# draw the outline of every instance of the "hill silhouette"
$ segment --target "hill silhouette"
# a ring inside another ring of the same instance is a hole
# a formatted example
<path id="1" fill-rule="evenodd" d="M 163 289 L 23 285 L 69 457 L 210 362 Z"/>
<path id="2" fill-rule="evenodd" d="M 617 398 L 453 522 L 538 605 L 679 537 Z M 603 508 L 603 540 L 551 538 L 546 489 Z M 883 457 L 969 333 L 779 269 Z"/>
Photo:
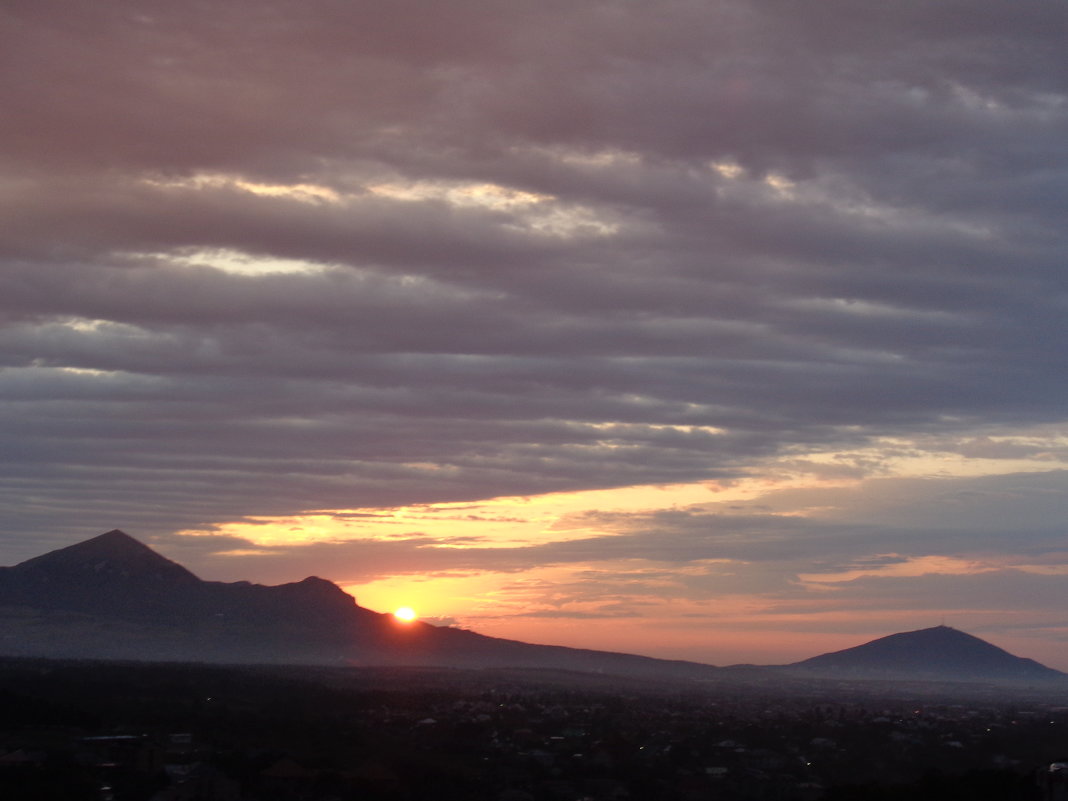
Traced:
<path id="1" fill-rule="evenodd" d="M 433 626 L 419 621 L 402 623 L 390 615 L 367 610 L 332 582 L 314 576 L 278 586 L 206 581 L 118 529 L 0 570 L 0 655 L 60 658 L 132 659 L 146 661 L 353 665 L 556 669 L 668 679 L 791 681 L 798 676 L 856 679 L 933 679 L 943 681 L 1046 681 L 1068 677 L 1029 659 L 1018 658 L 981 639 L 945 626 L 891 635 L 862 645 L 780 667 L 719 668 L 709 665 L 619 653 L 536 644 L 485 636 L 469 630 Z"/>
<path id="2" fill-rule="evenodd" d="M 860 678 L 925 678 L 960 681 L 979 680 L 1024 681 L 1041 681 L 1066 678 L 1065 674 L 1042 665 L 1034 660 L 1015 656 L 977 637 L 944 625 L 890 635 L 855 647 L 821 655 L 787 666 L 792 671 L 818 676 Z"/>
<path id="3" fill-rule="evenodd" d="M 0 655 L 243 663 L 390 665 L 457 667 L 533 667 L 680 678 L 709 678 L 722 670 L 713 666 L 626 654 L 534 644 L 490 637 L 462 629 L 438 627 L 418 621 L 403 624 L 389 615 L 366 609 L 332 582 L 316 577 L 277 586 L 204 581 L 122 531 L 115 530 L 0 570 Z"/>

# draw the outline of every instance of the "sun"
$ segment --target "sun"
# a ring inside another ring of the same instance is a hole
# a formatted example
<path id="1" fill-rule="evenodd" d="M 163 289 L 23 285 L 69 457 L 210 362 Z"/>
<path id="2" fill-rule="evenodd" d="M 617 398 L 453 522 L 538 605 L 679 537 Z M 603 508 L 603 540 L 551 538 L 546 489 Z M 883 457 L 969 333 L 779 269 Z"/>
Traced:
<path id="1" fill-rule="evenodd" d="M 396 620 L 406 623 L 414 621 L 417 617 L 415 610 L 410 607 L 404 606 L 395 610 L 393 614 Z"/>

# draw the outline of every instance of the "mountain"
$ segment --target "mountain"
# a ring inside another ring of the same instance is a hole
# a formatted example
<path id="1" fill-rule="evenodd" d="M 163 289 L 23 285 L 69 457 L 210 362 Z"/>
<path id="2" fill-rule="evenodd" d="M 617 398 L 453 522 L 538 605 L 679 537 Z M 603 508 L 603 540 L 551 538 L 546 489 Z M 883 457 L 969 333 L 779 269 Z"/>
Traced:
<path id="1" fill-rule="evenodd" d="M 89 614 L 107 614 L 120 611 L 150 613 L 173 588 L 195 586 L 200 580 L 183 567 L 167 559 L 117 529 L 97 537 L 26 561 L 12 568 L 0 568 L 0 604 L 32 607 L 55 610 L 66 609 Z"/>
<path id="2" fill-rule="evenodd" d="M 126 621 L 188 628 L 209 621 L 217 627 L 232 621 L 278 625 L 295 625 L 307 631 L 377 619 L 376 614 L 357 607 L 353 598 L 328 581 L 311 576 L 300 582 L 270 587 L 241 582 L 230 583 L 202 581 L 187 569 L 167 559 L 123 532 L 115 529 L 92 539 L 36 557 L 9 568 L 0 568 L 0 605 Z"/>
<path id="3" fill-rule="evenodd" d="M 36 577 L 43 581 L 55 580 L 80 582 L 87 579 L 99 584 L 103 581 L 176 582 L 190 584 L 197 582 L 197 577 L 185 568 L 165 558 L 127 534 L 116 529 L 77 544 L 30 559 L 10 569 L 16 575 Z"/>
<path id="4" fill-rule="evenodd" d="M 682 679 L 779 682 L 813 678 L 1031 682 L 1068 679 L 1067 675 L 1014 655 L 969 634 L 944 626 L 890 635 L 862 645 L 784 666 L 727 668 L 618 653 L 534 644 L 485 636 L 468 630 L 397 621 L 392 615 L 367 610 L 332 582 L 317 577 L 275 586 L 205 581 L 117 529 L 85 541 L 0 569 L 0 655 L 194 662 L 522 668 L 557 669 L 667 680 Z"/>
<path id="5" fill-rule="evenodd" d="M 855 647 L 814 657 L 785 667 L 791 673 L 817 677 L 876 679 L 925 679 L 949 681 L 998 681 L 1025 682 L 1063 680 L 1068 676 L 1030 659 L 1018 657 L 977 637 L 947 626 L 940 626 L 889 635 Z"/>
<path id="6" fill-rule="evenodd" d="M 329 581 L 315 577 L 277 586 L 205 581 L 121 531 L 115 530 L 0 570 L 0 655 L 243 663 L 328 664 L 549 668 L 665 678 L 713 678 L 723 670 L 709 665 L 590 650 L 540 645 L 484 636 L 471 631 L 433 626 L 420 622 L 405 623 L 359 606 L 354 598 Z"/>

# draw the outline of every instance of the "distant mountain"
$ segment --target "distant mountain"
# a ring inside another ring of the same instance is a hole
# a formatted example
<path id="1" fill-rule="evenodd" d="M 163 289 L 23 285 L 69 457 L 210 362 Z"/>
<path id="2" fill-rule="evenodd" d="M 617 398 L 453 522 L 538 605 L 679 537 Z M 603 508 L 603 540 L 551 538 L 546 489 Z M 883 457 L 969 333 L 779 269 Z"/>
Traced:
<path id="1" fill-rule="evenodd" d="M 0 655 L 198 662 L 557 669 L 661 679 L 780 682 L 811 678 L 1035 682 L 1068 677 L 1031 660 L 1016 657 L 978 638 L 945 626 L 891 635 L 859 646 L 780 667 L 739 666 L 727 668 L 618 653 L 534 644 L 485 636 L 467 630 L 432 626 L 423 622 L 401 623 L 391 616 L 366 609 L 332 582 L 315 577 L 276 586 L 205 581 L 117 529 L 87 540 L 0 570 Z"/>
<path id="2" fill-rule="evenodd" d="M 1033 660 L 1016 656 L 973 635 L 943 625 L 914 631 L 894 634 L 851 648 L 814 657 L 785 667 L 791 673 L 816 677 L 864 679 L 926 679 L 946 681 L 984 681 L 1039 682 L 1068 679 L 1068 675 L 1045 666 Z"/>
<path id="3" fill-rule="evenodd" d="M 227 583 L 202 581 L 187 569 L 167 559 L 123 532 L 115 529 L 92 539 L 36 557 L 9 568 L 0 568 L 0 605 L 60 612 L 160 626 L 203 629 L 206 622 L 217 628 L 227 628 L 229 623 L 293 625 L 307 632 L 374 621 L 381 616 L 357 607 L 353 598 L 328 581 L 311 576 L 297 583 L 266 587 L 245 582 Z"/>
<path id="4" fill-rule="evenodd" d="M 709 665 L 590 650 L 540 645 L 489 637 L 461 629 L 437 627 L 420 622 L 402 623 L 390 616 L 365 609 L 332 582 L 316 577 L 278 586 L 205 581 L 121 531 L 116 530 L 0 570 L 0 655 L 244 663 L 387 665 L 548 668 L 667 678 L 713 678 L 723 670 Z"/>

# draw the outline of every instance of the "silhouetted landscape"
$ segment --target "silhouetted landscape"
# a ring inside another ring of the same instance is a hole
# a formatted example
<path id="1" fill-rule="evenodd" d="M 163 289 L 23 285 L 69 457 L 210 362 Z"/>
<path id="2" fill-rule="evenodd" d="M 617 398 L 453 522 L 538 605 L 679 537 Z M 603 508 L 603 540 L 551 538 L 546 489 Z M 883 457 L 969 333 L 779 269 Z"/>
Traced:
<path id="1" fill-rule="evenodd" d="M 393 616 L 365 609 L 333 583 L 316 577 L 278 586 L 204 581 L 123 532 L 115 530 L 0 570 L 0 653 L 12 656 L 233 663 L 375 666 L 384 665 L 484 668 L 542 668 L 645 677 L 652 679 L 737 680 L 743 676 L 762 681 L 771 673 L 781 682 L 795 677 L 1060 683 L 1068 676 L 1028 659 L 1017 657 L 977 638 L 944 626 L 893 635 L 851 649 L 780 667 L 740 666 L 730 668 L 626 654 L 534 644 L 485 636 L 469 630 L 396 620 Z"/>
<path id="2" fill-rule="evenodd" d="M 316 577 L 278 586 L 203 581 L 121 531 L 115 530 L 0 571 L 0 653 L 21 656 L 241 663 L 383 665 L 392 664 L 452 667 L 540 667 L 666 677 L 709 677 L 717 671 L 711 666 L 624 654 L 533 644 L 484 636 L 468 630 L 432 626 L 421 622 L 399 623 L 392 616 L 363 608 L 333 583 Z"/>
<path id="3" fill-rule="evenodd" d="M 719 667 L 502 640 L 455 629 L 405 623 L 365 609 L 327 580 L 312 578 L 275 587 L 205 582 L 122 532 L 114 531 L 0 571 L 4 654 L 0 666 L 0 796 L 5 798 L 128 801 L 347 801 L 361 799 L 491 799 L 506 801 L 633 799 L 783 799 L 840 801 L 901 798 L 1052 799 L 1065 791 L 1068 726 L 1065 675 L 946 626 L 901 633 L 790 665 Z"/>
<path id="4" fill-rule="evenodd" d="M 487 0 L 2 0 L 0 10 L 0 565 L 0 801 L 1068 801 L 1068 416 L 1065 359 L 1068 348 L 1068 0 Z"/>
<path id="5" fill-rule="evenodd" d="M 659 682 L 558 671 L 176 665 L 7 659 L 0 662 L 2 722 L 0 729 L 0 793 L 4 798 L 133 801 L 176 799 L 350 801 L 361 799 L 499 799 L 505 801 L 572 799 L 829 799 L 1039 799 L 1064 788 L 1063 775 L 1049 766 L 1068 755 L 1068 706 L 1047 694 L 968 685 L 817 681 L 784 685 L 769 682 Z"/>

